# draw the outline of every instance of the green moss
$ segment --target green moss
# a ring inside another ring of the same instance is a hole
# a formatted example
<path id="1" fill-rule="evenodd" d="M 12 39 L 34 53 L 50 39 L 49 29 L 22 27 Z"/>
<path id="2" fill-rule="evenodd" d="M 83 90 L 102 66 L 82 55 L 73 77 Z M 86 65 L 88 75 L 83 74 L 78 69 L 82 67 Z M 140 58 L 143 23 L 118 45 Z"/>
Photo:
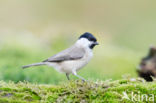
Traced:
<path id="1" fill-rule="evenodd" d="M 0 94 L 0 103 L 28 103 L 26 102 L 35 103 L 40 103 L 38 102 L 49 103 L 56 102 L 63 103 L 67 103 L 86 102 L 92 102 L 97 103 L 101 102 L 118 103 L 134 103 L 130 100 L 126 99 L 122 99 L 123 95 L 123 92 L 126 92 L 129 98 L 130 97 L 131 99 L 131 93 L 133 92 L 136 94 L 140 95 L 145 94 L 149 95 L 152 94 L 156 96 L 156 82 L 148 83 L 143 81 L 139 79 L 136 79 L 132 81 L 129 79 L 122 79 L 124 80 L 110 81 L 106 81 L 102 82 L 102 81 L 95 82 L 87 81 L 89 82 L 75 81 L 71 81 L 63 84 L 63 83 L 59 85 L 41 85 L 31 84 L 27 82 L 23 82 L 15 83 L 11 82 L 7 83 L 1 81 Z M 151 103 L 151 101 L 146 101 L 144 100 L 139 103 Z"/>

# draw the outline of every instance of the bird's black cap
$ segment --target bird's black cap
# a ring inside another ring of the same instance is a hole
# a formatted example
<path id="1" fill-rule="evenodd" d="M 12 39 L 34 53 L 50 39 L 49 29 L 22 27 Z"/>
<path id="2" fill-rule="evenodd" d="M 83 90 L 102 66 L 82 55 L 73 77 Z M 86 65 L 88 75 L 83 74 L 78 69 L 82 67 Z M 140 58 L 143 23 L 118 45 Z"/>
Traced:
<path id="1" fill-rule="evenodd" d="M 88 39 L 90 41 L 96 42 L 97 40 L 91 33 L 87 32 L 83 34 L 79 37 L 79 39 L 84 38 Z"/>

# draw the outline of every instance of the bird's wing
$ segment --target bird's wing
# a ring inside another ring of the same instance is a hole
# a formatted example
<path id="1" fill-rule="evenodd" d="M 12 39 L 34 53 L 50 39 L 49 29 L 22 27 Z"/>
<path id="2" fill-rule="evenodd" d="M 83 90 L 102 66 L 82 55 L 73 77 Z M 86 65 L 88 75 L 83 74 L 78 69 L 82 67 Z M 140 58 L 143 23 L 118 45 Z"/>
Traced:
<path id="1" fill-rule="evenodd" d="M 61 52 L 51 57 L 44 61 L 42 62 L 59 62 L 71 60 L 75 60 L 80 59 L 84 56 L 85 52 L 86 51 L 82 48 L 76 47 L 74 46 Z"/>

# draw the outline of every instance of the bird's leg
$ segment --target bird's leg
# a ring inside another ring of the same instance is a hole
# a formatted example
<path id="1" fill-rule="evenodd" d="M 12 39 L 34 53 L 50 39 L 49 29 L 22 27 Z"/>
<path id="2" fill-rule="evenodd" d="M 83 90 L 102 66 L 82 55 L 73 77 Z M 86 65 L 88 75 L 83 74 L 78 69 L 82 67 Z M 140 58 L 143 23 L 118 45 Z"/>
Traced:
<path id="1" fill-rule="evenodd" d="M 79 78 L 83 81 L 86 81 L 84 78 L 78 75 L 77 74 L 74 70 L 73 75 L 74 75 Z"/>
<path id="2" fill-rule="evenodd" d="M 68 80 L 70 80 L 69 75 L 70 74 L 66 73 L 66 76 Z"/>

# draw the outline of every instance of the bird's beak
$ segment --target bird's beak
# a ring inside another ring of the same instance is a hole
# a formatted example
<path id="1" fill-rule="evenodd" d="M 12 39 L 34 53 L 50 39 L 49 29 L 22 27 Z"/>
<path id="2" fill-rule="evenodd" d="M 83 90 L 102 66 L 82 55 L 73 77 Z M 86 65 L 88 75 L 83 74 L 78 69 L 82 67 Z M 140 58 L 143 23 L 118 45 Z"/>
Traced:
<path id="1" fill-rule="evenodd" d="M 98 42 L 94 42 L 94 45 L 99 45 L 99 43 Z"/>

